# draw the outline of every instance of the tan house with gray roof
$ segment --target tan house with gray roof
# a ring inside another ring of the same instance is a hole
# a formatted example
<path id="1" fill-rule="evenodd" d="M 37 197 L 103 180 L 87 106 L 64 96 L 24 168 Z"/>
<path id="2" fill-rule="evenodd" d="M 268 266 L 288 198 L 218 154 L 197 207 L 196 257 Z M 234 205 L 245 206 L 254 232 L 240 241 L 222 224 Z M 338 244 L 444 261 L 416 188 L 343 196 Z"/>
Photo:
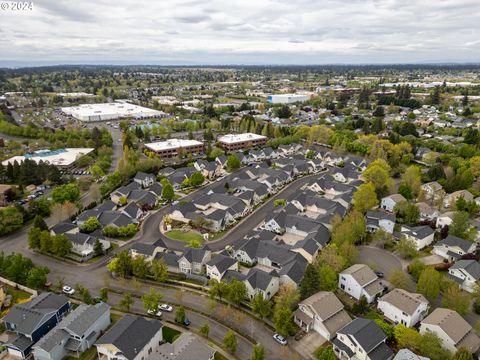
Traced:
<path id="1" fill-rule="evenodd" d="M 430 331 L 436 333 L 443 343 L 444 347 L 453 352 L 455 352 L 462 347 L 472 353 L 476 353 L 480 346 L 480 339 L 473 330 L 470 324 L 455 311 L 444 308 L 437 308 L 426 318 L 420 323 L 420 333 L 423 334 Z"/>
<path id="2" fill-rule="evenodd" d="M 395 324 L 402 324 L 408 327 L 412 327 L 422 320 L 428 313 L 429 303 L 423 295 L 415 293 L 411 293 L 402 289 L 394 289 L 379 299 L 377 309 L 381 311 L 388 320 Z"/>
<path id="3" fill-rule="evenodd" d="M 345 310 L 343 305 L 332 292 L 321 291 L 299 303 L 299 309 L 296 310 L 294 314 L 294 322 L 307 332 L 313 330 L 317 332 L 326 339 L 329 340 L 333 339 L 336 335 L 337 331 L 346 325 L 351 322 L 351 318 Z"/>

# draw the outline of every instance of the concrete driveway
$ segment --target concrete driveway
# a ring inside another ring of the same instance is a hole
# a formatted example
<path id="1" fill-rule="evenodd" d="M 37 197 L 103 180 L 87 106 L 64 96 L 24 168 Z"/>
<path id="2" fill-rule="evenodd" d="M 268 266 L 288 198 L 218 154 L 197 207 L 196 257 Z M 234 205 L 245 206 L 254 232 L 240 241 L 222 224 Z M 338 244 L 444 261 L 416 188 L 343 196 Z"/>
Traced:
<path id="1" fill-rule="evenodd" d="M 327 342 L 327 340 L 315 331 L 311 331 L 305 335 L 302 339 L 298 341 L 292 340 L 292 345 L 295 350 L 302 356 L 302 359 L 308 359 L 315 360 L 316 358 L 315 353 L 323 344 Z"/>

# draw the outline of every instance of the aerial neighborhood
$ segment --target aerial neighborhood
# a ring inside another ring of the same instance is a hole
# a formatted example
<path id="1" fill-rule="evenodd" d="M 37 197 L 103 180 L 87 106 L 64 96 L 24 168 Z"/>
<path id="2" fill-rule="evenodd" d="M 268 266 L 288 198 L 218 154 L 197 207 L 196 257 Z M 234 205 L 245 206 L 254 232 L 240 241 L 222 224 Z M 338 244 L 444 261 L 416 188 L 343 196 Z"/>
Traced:
<path id="1" fill-rule="evenodd" d="M 287 67 L 167 68 L 155 67 L 59 67 L 0 71 L 0 353 L 0 358 L 131 360 L 293 359 L 348 360 L 474 360 L 480 355 L 480 267 L 478 249 L 480 238 L 480 88 L 476 66 L 415 69 L 403 68 L 334 67 L 297 69 Z"/>

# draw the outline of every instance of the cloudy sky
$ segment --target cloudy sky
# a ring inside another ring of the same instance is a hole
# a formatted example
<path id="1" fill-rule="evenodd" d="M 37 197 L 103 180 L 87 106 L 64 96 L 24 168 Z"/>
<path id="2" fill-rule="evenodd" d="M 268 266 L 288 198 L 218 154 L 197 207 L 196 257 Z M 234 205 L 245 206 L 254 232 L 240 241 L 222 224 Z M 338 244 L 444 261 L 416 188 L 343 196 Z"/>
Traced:
<path id="1" fill-rule="evenodd" d="M 0 10 L 0 64 L 20 63 L 25 64 L 82 63 L 116 64 L 120 63 L 137 64 L 310 64 L 357 63 L 480 62 L 480 0 L 193 0 L 33 0 L 33 11 Z"/>

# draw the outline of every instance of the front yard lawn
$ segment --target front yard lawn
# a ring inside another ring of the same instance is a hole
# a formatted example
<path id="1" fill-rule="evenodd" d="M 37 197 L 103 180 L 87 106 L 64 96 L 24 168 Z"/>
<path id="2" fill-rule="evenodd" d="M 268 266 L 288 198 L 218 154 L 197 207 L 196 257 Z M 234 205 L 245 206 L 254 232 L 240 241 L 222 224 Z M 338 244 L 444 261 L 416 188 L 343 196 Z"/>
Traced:
<path id="1" fill-rule="evenodd" d="M 164 234 L 171 239 L 187 242 L 194 241 L 199 241 L 202 243 L 204 242 L 204 238 L 201 234 L 197 232 L 192 230 L 185 232 L 178 230 L 172 230 Z"/>
<path id="2" fill-rule="evenodd" d="M 180 332 L 167 326 L 163 326 L 162 331 L 164 340 L 169 343 L 172 343 L 174 338 L 175 337 L 180 334 Z"/>

